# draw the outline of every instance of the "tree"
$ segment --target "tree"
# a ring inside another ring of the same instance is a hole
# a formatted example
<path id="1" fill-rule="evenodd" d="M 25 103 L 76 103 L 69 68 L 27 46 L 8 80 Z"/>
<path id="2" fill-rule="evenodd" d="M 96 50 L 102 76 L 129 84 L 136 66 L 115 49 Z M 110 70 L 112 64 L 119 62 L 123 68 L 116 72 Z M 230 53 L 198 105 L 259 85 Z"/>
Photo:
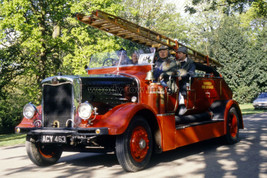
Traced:
<path id="1" fill-rule="evenodd" d="M 179 43 L 180 42 L 188 43 L 188 37 L 187 32 L 189 31 L 189 27 L 185 25 L 186 21 L 182 18 L 180 14 L 176 12 L 176 8 L 175 4 L 164 4 L 162 0 L 123 0 L 122 4 L 124 8 L 119 14 L 121 17 L 131 21 L 139 25 L 174 39 L 178 39 Z"/>
<path id="2" fill-rule="evenodd" d="M 235 12 L 242 13 L 246 11 L 247 7 L 252 5 L 256 7 L 257 9 L 257 14 L 260 16 L 265 16 L 266 18 L 266 6 L 267 2 L 266 2 L 263 0 L 191 0 L 190 3 L 190 4 L 185 7 L 185 11 L 190 13 L 191 14 L 198 12 L 198 8 L 196 8 L 200 5 L 204 5 L 205 6 L 204 11 L 208 11 L 213 10 L 211 11 L 221 10 L 221 12 L 222 12 L 228 15 L 228 16 L 235 13 Z"/>
<path id="3" fill-rule="evenodd" d="M 102 34 L 94 29 L 90 28 L 76 21 L 73 15 L 76 12 L 82 12 L 87 13 L 92 10 L 99 9 L 103 9 L 108 12 L 116 13 L 120 9 L 119 0 L 101 0 L 81 1 L 73 0 L 69 1 L 65 0 L 59 1 L 54 1 L 50 0 L 44 1 L 22 0 L 2 0 L 0 3 L 0 61 L 1 59 L 0 73 L 1 77 L 0 82 L 1 97 L 0 108 L 0 128 L 6 128 L 11 129 L 20 118 L 21 109 L 26 101 L 31 101 L 36 104 L 40 104 L 40 85 L 42 80 L 48 76 L 57 74 L 60 71 L 64 73 L 75 74 L 79 73 L 81 67 L 80 63 L 87 61 L 91 53 L 88 49 L 101 50 L 113 47 L 113 40 L 109 43 L 104 43 L 101 39 Z M 12 107 L 16 104 L 16 108 Z M 80 55 L 82 51 L 84 54 Z"/>
<path id="4" fill-rule="evenodd" d="M 234 94 L 234 98 L 239 102 L 244 103 L 251 102 L 258 93 L 262 91 L 266 91 L 267 76 L 265 71 L 267 66 L 266 49 L 264 42 L 266 45 L 266 37 L 264 32 L 260 33 L 255 46 L 252 41 L 250 41 L 247 37 L 244 29 L 240 27 L 240 21 L 234 18 L 226 17 L 218 29 L 215 30 L 213 38 L 211 41 L 210 47 L 216 59 L 217 59 L 225 66 L 220 70 L 229 85 L 232 89 Z"/>

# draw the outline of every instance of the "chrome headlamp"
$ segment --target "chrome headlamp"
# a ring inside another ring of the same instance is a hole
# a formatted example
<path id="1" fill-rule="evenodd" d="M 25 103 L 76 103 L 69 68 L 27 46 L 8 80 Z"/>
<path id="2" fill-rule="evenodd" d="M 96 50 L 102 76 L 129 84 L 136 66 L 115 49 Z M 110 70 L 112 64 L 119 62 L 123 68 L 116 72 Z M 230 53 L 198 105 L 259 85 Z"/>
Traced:
<path id="1" fill-rule="evenodd" d="M 29 103 L 25 105 L 23 109 L 23 116 L 28 119 L 32 119 L 35 114 L 36 114 L 37 110 L 37 108 L 31 103 Z"/>
<path id="2" fill-rule="evenodd" d="M 79 117 L 83 119 L 84 120 L 85 120 L 89 119 L 92 114 L 93 110 L 93 106 L 87 102 L 83 103 L 81 103 L 78 109 L 78 111 Z"/>

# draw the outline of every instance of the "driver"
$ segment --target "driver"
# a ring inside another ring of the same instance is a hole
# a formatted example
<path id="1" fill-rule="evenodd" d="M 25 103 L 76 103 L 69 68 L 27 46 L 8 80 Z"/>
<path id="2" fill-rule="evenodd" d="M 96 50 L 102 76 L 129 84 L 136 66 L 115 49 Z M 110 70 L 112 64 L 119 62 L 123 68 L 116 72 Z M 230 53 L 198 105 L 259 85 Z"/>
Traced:
<path id="1" fill-rule="evenodd" d="M 119 59 L 120 63 L 120 65 L 123 65 L 132 64 L 131 60 L 129 59 L 127 55 L 127 51 L 122 48 L 118 51 L 117 50 L 117 55 Z"/>
<path id="2" fill-rule="evenodd" d="M 168 47 L 166 46 L 162 46 L 158 49 L 159 57 L 157 61 L 156 60 L 155 78 L 157 78 L 163 86 L 167 87 L 169 92 L 174 93 L 176 92 L 178 88 L 177 88 L 176 84 L 177 83 L 172 80 L 171 81 L 171 76 L 176 75 L 178 68 L 177 64 L 174 57 L 169 54 Z M 158 68 L 157 66 L 160 64 L 160 65 Z"/>
<path id="3" fill-rule="evenodd" d="M 158 57 L 155 63 L 155 67 L 154 76 L 156 80 L 160 78 L 159 77 L 162 73 L 166 73 L 168 70 L 170 74 L 171 71 L 175 72 L 174 70 L 175 66 L 177 66 L 175 62 L 175 58 L 169 54 L 169 51 L 167 46 L 165 46 L 161 45 L 158 49 Z"/>

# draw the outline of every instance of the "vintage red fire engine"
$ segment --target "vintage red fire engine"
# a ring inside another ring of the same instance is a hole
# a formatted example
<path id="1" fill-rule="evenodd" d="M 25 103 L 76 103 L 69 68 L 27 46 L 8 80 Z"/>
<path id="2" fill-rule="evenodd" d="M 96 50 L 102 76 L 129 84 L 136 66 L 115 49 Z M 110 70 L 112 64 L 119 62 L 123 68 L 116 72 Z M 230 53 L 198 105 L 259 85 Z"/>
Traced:
<path id="1" fill-rule="evenodd" d="M 179 101 L 178 92 L 171 92 L 164 86 L 153 78 L 154 64 L 157 53 L 155 47 L 162 45 L 168 46 L 174 52 L 178 47 L 183 45 L 169 38 L 120 18 L 100 11 L 95 11 L 89 16 L 77 14 L 77 20 L 99 29 L 143 45 L 141 49 L 127 49 L 127 52 L 122 50 L 112 53 L 112 52 L 97 54 L 91 57 L 87 75 L 79 76 L 65 76 L 60 75 L 47 78 L 42 81 L 42 104 L 36 107 L 33 103 L 26 104 L 23 110 L 24 118 L 15 129 L 17 133 L 27 133 L 26 142 L 27 153 L 32 162 L 39 166 L 48 166 L 57 162 L 63 151 L 107 152 L 114 151 L 121 166 L 127 171 L 137 171 L 143 169 L 148 163 L 153 152 L 159 153 L 201 141 L 218 137 L 223 138 L 229 145 L 237 142 L 239 138 L 239 129 L 243 128 L 242 115 L 238 103 L 232 99 L 232 92 L 221 75 L 214 69 L 221 66 L 217 61 L 189 48 L 191 58 L 196 62 L 196 75 L 192 77 L 187 85 L 184 113 L 179 114 Z M 129 64 L 129 53 L 134 51 L 139 54 L 138 64 Z M 176 82 L 177 74 L 171 79 Z"/>

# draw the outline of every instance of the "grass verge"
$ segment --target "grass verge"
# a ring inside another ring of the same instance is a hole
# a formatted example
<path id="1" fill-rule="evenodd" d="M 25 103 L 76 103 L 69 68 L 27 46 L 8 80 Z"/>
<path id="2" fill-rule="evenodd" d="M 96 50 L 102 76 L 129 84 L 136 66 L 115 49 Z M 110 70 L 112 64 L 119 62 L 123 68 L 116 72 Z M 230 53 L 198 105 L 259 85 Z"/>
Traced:
<path id="1" fill-rule="evenodd" d="M 256 111 L 251 103 L 247 103 L 249 104 L 240 104 L 240 108 L 242 112 L 243 115 L 251 114 L 255 114 L 260 113 L 267 112 L 266 108 L 265 110 L 263 109 L 256 109 Z"/>
<path id="2" fill-rule="evenodd" d="M 24 144 L 26 139 L 26 134 L 1 134 L 0 137 L 0 146 L 11 146 L 19 144 Z"/>

